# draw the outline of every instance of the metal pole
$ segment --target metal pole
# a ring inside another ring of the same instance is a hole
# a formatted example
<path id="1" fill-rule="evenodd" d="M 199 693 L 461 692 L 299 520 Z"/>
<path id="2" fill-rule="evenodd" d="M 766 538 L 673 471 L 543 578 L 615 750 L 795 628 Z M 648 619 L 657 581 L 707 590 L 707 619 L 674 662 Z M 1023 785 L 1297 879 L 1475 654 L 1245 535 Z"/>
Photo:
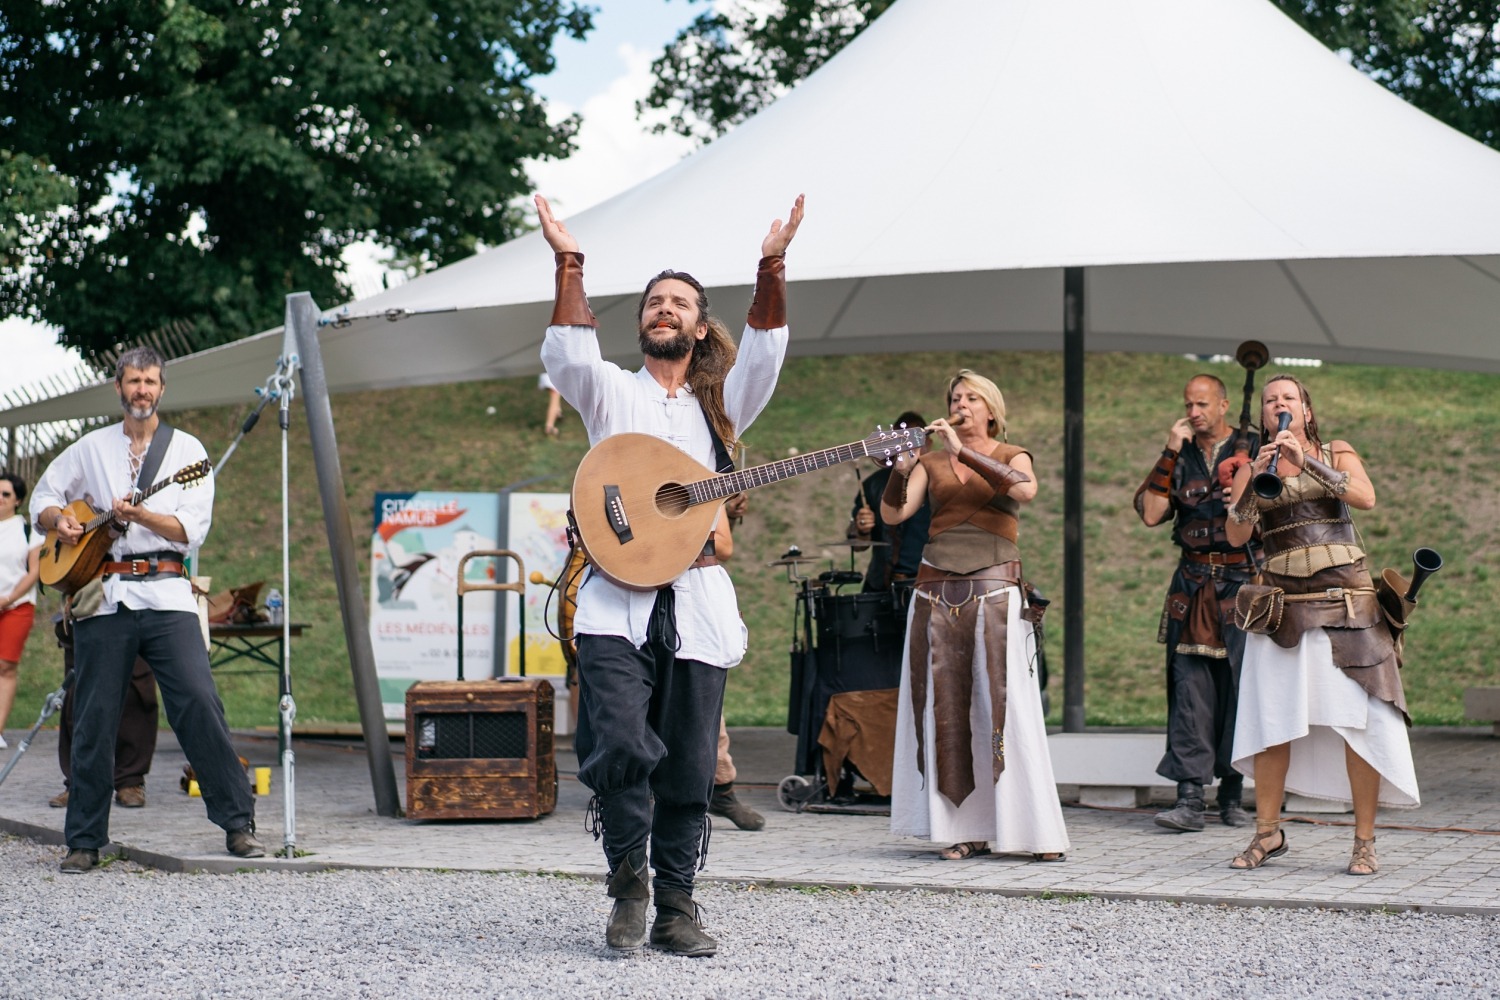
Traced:
<path id="1" fill-rule="evenodd" d="M 279 399 L 278 421 L 281 431 L 282 548 L 282 599 L 280 611 L 282 632 L 282 659 L 278 702 L 279 734 L 283 780 L 284 818 L 283 855 L 289 860 L 296 858 L 295 757 L 292 738 L 296 709 L 291 682 L 291 655 L 290 632 L 292 593 L 290 584 L 289 493 L 289 436 L 290 406 L 295 390 L 295 373 L 299 362 L 295 342 L 292 302 L 287 302 L 282 351 L 274 381 L 274 393 Z M 259 406 L 240 434 L 248 432 L 260 410 Z M 232 444 L 224 459 L 231 455 L 236 445 Z"/>
<path id="2" fill-rule="evenodd" d="M 1064 550 L 1064 700 L 1062 720 L 1064 732 L 1077 733 L 1085 730 L 1084 689 L 1084 544 L 1083 521 L 1084 477 L 1084 357 L 1086 325 L 1086 308 L 1084 270 L 1080 267 L 1064 268 L 1064 417 L 1065 421 Z"/>
<path id="3" fill-rule="evenodd" d="M 355 694 L 361 720 L 378 816 L 394 817 L 400 815 L 400 805 L 369 632 L 368 611 L 361 590 L 351 521 L 349 516 L 330 400 L 317 336 L 318 312 L 308 292 L 288 295 L 287 318 L 294 328 L 302 372 L 302 386 L 324 517 L 337 586 Z"/>

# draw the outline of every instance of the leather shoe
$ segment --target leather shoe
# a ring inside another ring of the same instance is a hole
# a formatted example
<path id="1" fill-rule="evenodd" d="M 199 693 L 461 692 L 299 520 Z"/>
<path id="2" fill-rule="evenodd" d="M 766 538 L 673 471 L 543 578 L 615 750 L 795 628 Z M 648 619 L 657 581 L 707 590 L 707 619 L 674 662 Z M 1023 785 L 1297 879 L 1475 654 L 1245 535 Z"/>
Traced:
<path id="1" fill-rule="evenodd" d="M 658 949 L 690 957 L 710 957 L 716 953 L 718 942 L 703 930 L 700 909 L 693 900 L 690 893 L 658 887 L 656 893 L 657 914 L 650 933 L 650 943 Z"/>
<path id="2" fill-rule="evenodd" d="M 124 808 L 143 808 L 146 804 L 146 797 L 143 785 L 125 787 L 117 790 L 115 797 L 115 803 Z"/>
<path id="3" fill-rule="evenodd" d="M 53 808 L 66 808 L 69 800 L 69 791 L 66 787 L 61 793 L 48 800 L 48 805 Z"/>
<path id="4" fill-rule="evenodd" d="M 758 831 L 765 827 L 765 819 L 761 814 L 739 800 L 735 794 L 732 782 L 715 786 L 707 811 L 711 814 L 729 819 L 739 829 L 749 831 Z"/>
<path id="5" fill-rule="evenodd" d="M 260 858 L 265 856 L 265 848 L 254 836 L 254 825 L 231 831 L 226 834 L 226 848 L 229 853 L 239 858 Z"/>
<path id="6" fill-rule="evenodd" d="M 79 848 L 70 850 L 59 866 L 60 872 L 66 874 L 82 874 L 99 866 L 99 855 L 97 850 Z"/>
<path id="7" fill-rule="evenodd" d="M 650 892 L 646 849 L 643 845 L 628 853 L 608 879 L 607 893 L 614 901 L 606 930 L 606 944 L 612 950 L 618 952 L 632 952 L 640 949 L 645 943 L 647 935 L 646 923 Z"/>
<path id="8" fill-rule="evenodd" d="M 1239 801 L 1220 802 L 1219 811 L 1221 822 L 1224 826 L 1236 827 L 1247 826 L 1253 819 L 1243 808 Z"/>

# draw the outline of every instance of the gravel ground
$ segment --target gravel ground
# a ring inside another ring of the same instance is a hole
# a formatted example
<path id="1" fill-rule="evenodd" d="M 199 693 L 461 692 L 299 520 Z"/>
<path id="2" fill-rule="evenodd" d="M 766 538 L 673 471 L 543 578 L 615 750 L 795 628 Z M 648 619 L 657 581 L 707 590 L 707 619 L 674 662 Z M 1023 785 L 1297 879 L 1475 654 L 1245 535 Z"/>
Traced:
<path id="1" fill-rule="evenodd" d="M 1500 997 L 1500 917 L 1195 906 L 1071 898 L 1025 899 L 966 893 L 775 890 L 702 884 L 696 893 L 722 949 L 714 959 L 684 959 L 648 950 L 628 959 L 608 956 L 601 941 L 609 904 L 599 882 L 559 877 L 409 871 L 214 875 L 167 874 L 119 861 L 84 876 L 58 874 L 61 849 L 6 836 L 0 842 L 0 998 L 276 998 L 589 997 L 738 998 L 1031 997 Z"/>

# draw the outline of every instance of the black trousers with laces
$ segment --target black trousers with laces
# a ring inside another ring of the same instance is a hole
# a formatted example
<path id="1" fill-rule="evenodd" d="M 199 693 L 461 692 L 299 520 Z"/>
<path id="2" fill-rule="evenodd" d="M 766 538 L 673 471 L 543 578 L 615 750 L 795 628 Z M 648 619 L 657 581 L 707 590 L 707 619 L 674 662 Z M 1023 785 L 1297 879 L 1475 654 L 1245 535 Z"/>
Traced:
<path id="1" fill-rule="evenodd" d="M 605 856 L 612 873 L 628 853 L 648 844 L 657 887 L 690 893 L 702 860 L 706 860 L 706 813 L 713 787 L 719 727 L 727 670 L 675 657 L 675 621 L 671 613 L 672 590 L 660 591 L 646 645 L 639 649 L 623 637 L 581 634 L 578 639 L 580 709 L 575 745 L 580 763 L 579 780 L 595 793 Z"/>

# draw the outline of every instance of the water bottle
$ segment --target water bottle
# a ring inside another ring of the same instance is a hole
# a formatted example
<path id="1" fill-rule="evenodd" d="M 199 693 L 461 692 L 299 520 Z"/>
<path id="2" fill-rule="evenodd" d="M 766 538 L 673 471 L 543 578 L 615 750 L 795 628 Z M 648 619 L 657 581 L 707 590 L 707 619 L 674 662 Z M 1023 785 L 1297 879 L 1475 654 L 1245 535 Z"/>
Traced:
<path id="1" fill-rule="evenodd" d="M 266 605 L 270 623 L 277 625 L 283 624 L 283 600 L 279 590 L 273 588 L 268 594 Z"/>

